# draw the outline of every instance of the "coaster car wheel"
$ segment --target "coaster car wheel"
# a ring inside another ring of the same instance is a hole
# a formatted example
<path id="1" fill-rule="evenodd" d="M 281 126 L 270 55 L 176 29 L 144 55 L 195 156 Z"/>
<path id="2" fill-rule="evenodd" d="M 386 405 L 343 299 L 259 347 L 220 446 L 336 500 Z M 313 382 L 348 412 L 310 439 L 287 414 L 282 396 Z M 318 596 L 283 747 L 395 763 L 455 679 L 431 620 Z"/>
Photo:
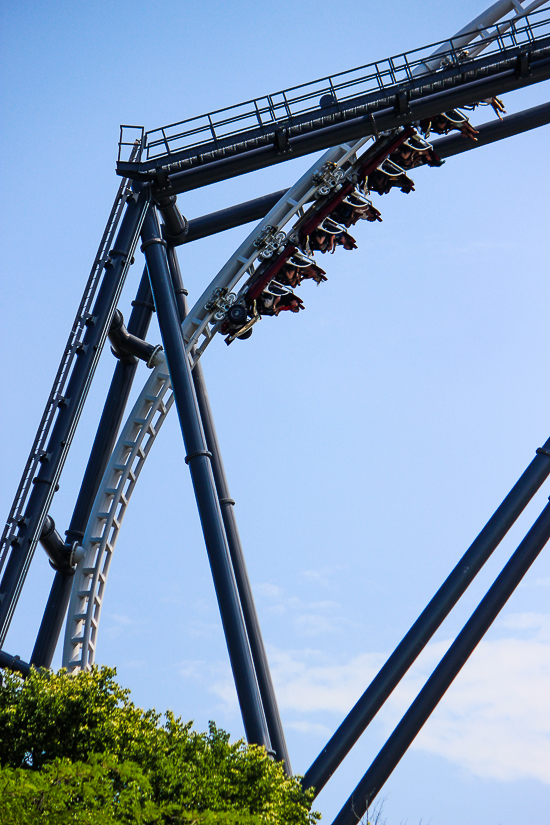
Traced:
<path id="1" fill-rule="evenodd" d="M 231 325 L 232 326 L 237 328 L 244 325 L 247 321 L 248 316 L 246 308 L 241 304 L 235 304 L 231 306 L 227 313 L 227 318 Z"/>

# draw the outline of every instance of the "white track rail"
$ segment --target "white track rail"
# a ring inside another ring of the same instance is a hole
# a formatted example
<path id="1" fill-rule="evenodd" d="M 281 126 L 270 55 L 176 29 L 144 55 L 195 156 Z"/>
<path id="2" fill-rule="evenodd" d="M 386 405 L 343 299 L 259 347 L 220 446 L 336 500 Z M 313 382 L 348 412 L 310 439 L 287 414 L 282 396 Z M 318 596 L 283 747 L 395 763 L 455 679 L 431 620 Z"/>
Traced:
<path id="1" fill-rule="evenodd" d="M 423 64 L 424 68 L 420 67 L 412 71 L 415 76 L 437 69 L 441 66 L 441 54 L 446 52 L 450 48 L 459 49 L 473 42 L 473 46 L 468 49 L 468 58 L 473 58 L 480 54 L 495 38 L 509 29 L 511 25 L 545 4 L 548 0 L 533 0 L 525 5 L 525 0 L 499 0 L 456 33 L 433 53 L 432 57 Z M 501 23 L 497 22 L 508 14 L 512 14 L 511 18 Z"/>
<path id="2" fill-rule="evenodd" d="M 164 356 L 161 352 L 158 364 L 149 377 L 123 429 L 102 480 L 101 486 L 96 497 L 82 544 L 84 555 L 76 568 L 67 620 L 63 654 L 63 666 L 72 671 L 89 669 L 95 661 L 96 639 L 106 583 L 112 557 L 124 516 L 137 481 L 153 443 L 173 403 L 170 379 Z"/>
<path id="3" fill-rule="evenodd" d="M 187 351 L 194 364 L 200 357 L 214 336 L 216 331 L 211 325 L 217 309 L 207 309 L 216 291 L 223 290 L 224 295 L 229 294 L 240 281 L 249 277 L 255 263 L 261 256 L 262 250 L 255 244 L 267 227 L 271 228 L 274 234 L 279 233 L 303 208 L 314 197 L 322 184 L 312 182 L 314 176 L 330 163 L 335 171 L 348 164 L 356 153 L 370 138 L 364 138 L 350 145 L 343 144 L 327 151 L 298 181 L 280 200 L 248 236 L 212 281 L 191 310 L 182 325 Z"/>
<path id="4" fill-rule="evenodd" d="M 84 555 L 76 569 L 67 620 L 63 654 L 63 666 L 73 672 L 91 667 L 95 660 L 98 627 L 110 563 L 128 504 L 148 454 L 173 402 L 170 380 L 166 363 L 162 354 L 162 361 L 149 377 L 123 429 L 101 483 L 83 541 Z M 254 244 L 267 227 L 271 227 L 274 233 L 281 232 L 314 196 L 319 186 L 311 178 L 329 162 L 337 168 L 353 162 L 355 154 L 369 139 L 363 139 L 351 145 L 344 144 L 329 150 L 297 182 L 254 229 L 212 281 L 192 309 L 182 325 L 188 354 L 193 366 L 215 335 L 214 316 L 217 309 L 208 309 L 206 305 L 212 302 L 215 290 L 222 290 L 222 301 L 238 283 L 250 275 L 262 251 Z M 501 0 L 456 35 L 477 28 L 482 39 L 487 27 L 512 10 L 521 16 L 546 0 L 536 0 L 527 6 L 522 6 L 519 0 Z M 476 55 L 484 48 L 483 43 L 476 47 Z"/>

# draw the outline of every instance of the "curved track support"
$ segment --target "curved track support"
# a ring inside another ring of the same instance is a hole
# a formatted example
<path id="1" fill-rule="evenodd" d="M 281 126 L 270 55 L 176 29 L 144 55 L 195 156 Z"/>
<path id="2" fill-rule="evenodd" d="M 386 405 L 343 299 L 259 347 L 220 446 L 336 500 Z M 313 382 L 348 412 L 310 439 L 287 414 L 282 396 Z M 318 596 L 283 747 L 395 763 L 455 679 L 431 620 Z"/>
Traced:
<path id="1" fill-rule="evenodd" d="M 324 185 L 324 181 L 320 180 L 324 169 L 329 165 L 336 171 L 347 165 L 357 152 L 370 138 L 362 138 L 351 145 L 343 144 L 327 151 L 282 197 L 247 237 L 209 285 L 189 313 L 182 325 L 183 332 L 187 343 L 187 351 L 191 354 L 194 347 L 193 362 L 198 360 L 212 339 L 214 333 L 211 326 L 215 321 L 216 313 L 228 306 L 227 297 L 240 281 L 250 276 L 257 261 L 263 258 L 262 238 L 268 231 L 274 238 L 279 234 L 285 239 L 283 229 L 295 216 L 300 214 L 306 204 L 316 196 Z"/>
<path id="2" fill-rule="evenodd" d="M 89 667 L 94 663 L 100 612 L 110 563 L 124 514 L 147 455 L 173 401 L 167 366 L 163 363 L 155 369 L 135 405 L 116 446 L 96 499 L 83 542 L 86 557 L 77 567 L 67 623 L 63 659 L 63 663 L 70 671 Z M 239 296 L 265 256 L 265 244 L 261 243 L 267 232 L 272 238 L 279 236 L 279 249 L 289 244 L 287 224 L 293 221 L 292 238 L 303 217 L 305 205 L 316 199 L 317 205 L 313 210 L 323 206 L 322 177 L 327 165 L 347 176 L 346 185 L 353 181 L 354 168 L 357 164 L 357 152 L 371 137 L 363 137 L 349 144 L 345 143 L 328 150 L 273 207 L 240 246 L 203 293 L 181 325 L 187 352 L 193 367 L 218 331 L 220 316 L 237 296 L 231 293 L 240 284 Z M 502 9 L 515 3 L 498 3 Z M 273 261 L 277 255 L 276 246 L 273 251 Z"/>
<path id="3" fill-rule="evenodd" d="M 95 661 L 96 639 L 106 582 L 113 553 L 125 513 L 148 454 L 173 402 L 170 379 L 164 356 L 158 354 L 159 362 L 149 377 L 124 427 L 111 457 L 95 500 L 83 541 L 84 557 L 76 568 L 66 627 L 62 663 L 70 672 L 90 668 Z"/>

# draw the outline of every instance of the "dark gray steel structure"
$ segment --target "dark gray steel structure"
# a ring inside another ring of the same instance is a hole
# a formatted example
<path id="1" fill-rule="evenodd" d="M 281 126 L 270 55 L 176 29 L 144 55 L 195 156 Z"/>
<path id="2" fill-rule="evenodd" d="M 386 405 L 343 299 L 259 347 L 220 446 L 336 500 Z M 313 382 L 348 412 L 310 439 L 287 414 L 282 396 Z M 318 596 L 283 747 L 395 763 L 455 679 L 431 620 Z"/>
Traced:
<path id="1" fill-rule="evenodd" d="M 502 0 L 480 17 L 484 37 L 468 50 L 463 49 L 479 35 L 478 23 L 450 40 L 351 71 L 147 133 L 139 127 L 122 127 L 117 171 L 123 177 L 63 358 L 5 528 L 0 549 L 0 647 L 4 641 L 37 544 L 40 540 L 56 573 L 29 664 L 0 649 L 0 665 L 28 674 L 30 666 L 50 667 L 67 609 L 77 565 L 91 576 L 81 547 L 104 474 L 112 457 L 139 359 L 152 368 L 167 363 L 233 672 L 248 741 L 262 745 L 291 772 L 290 761 L 267 660 L 199 358 L 205 346 L 185 330 L 190 317 L 175 248 L 235 226 L 262 219 L 296 190 L 283 190 L 188 222 L 177 209 L 177 194 L 340 144 L 340 154 L 315 172 L 311 191 L 304 185 L 303 203 L 293 211 L 298 220 L 289 236 L 265 233 L 252 244 L 266 255 L 247 270 L 249 281 L 236 297 L 235 306 L 254 295 L 245 331 L 254 323 L 257 298 L 328 215 L 415 132 L 413 124 L 550 78 L 550 17 L 547 9 L 528 15 L 519 4 Z M 303 785 L 319 793 L 550 473 L 550 438 L 544 445 L 304 776 Z M 550 536 L 550 505 L 545 508 L 338 815 L 333 825 L 351 825 L 359 820 Z M 99 358 L 107 336 L 117 363 L 66 538 L 62 539 L 48 513 Z M 550 103 L 479 126 L 475 144 L 460 134 L 434 141 L 433 150 L 441 160 L 550 122 Z M 127 328 L 116 306 L 139 239 L 146 263 Z M 213 331 L 226 330 L 232 304 L 227 302 L 228 288 L 216 288 L 200 310 L 208 312 Z M 156 309 L 164 350 L 145 341 L 152 314 Z M 84 644 L 86 632 L 96 635 L 101 603 L 97 598 L 90 626 L 73 643 Z M 369 136 L 375 143 L 360 157 L 357 153 Z M 516 17 L 496 23 L 514 7 Z"/>

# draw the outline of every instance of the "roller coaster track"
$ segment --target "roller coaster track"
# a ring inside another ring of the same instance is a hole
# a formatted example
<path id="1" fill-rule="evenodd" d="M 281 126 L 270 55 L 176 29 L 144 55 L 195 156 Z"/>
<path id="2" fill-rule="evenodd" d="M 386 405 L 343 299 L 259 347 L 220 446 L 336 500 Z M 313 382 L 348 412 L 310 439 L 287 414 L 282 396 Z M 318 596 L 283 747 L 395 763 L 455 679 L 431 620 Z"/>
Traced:
<path id="1" fill-rule="evenodd" d="M 72 671 L 89 668 L 94 663 L 98 628 L 105 587 L 113 552 L 130 499 L 146 459 L 157 435 L 173 403 L 170 379 L 163 354 L 159 353 L 157 366 L 152 371 L 122 431 L 98 491 L 83 541 L 85 555 L 76 570 L 71 597 L 63 654 L 63 665 Z"/>
<path id="2" fill-rule="evenodd" d="M 83 541 L 84 558 L 77 565 L 69 608 L 63 652 L 63 665 L 72 671 L 91 667 L 95 660 L 96 641 L 107 576 L 124 515 L 147 456 L 173 402 L 170 378 L 163 360 L 148 379 L 121 433 L 102 480 Z M 240 280 L 254 275 L 253 265 L 258 259 L 263 263 L 276 253 L 286 238 L 281 228 L 297 216 L 296 228 L 302 226 L 312 212 L 324 212 L 345 181 L 344 168 L 349 173 L 356 167 L 365 165 L 364 157 L 356 160 L 356 153 L 369 139 L 364 139 L 351 146 L 341 146 L 331 149 L 304 174 L 250 234 L 214 280 L 183 325 L 190 333 L 187 347 L 190 360 L 195 365 L 220 326 L 214 317 L 221 304 L 206 311 L 203 298 L 221 289 L 226 306 L 229 292 Z M 372 147 L 365 155 L 373 158 L 371 165 L 378 165 L 389 153 L 397 139 L 386 138 L 381 141 L 382 147 Z M 281 235 L 274 244 L 257 243 L 269 227 L 269 237 Z M 303 206 L 326 189 L 328 194 L 317 199 L 308 212 L 304 212 Z M 203 340 L 200 347 L 194 347 L 202 334 Z M 350 166 L 350 159 L 355 159 L 355 164 Z M 409 133 L 402 130 L 403 137 Z"/>
<path id="3" fill-rule="evenodd" d="M 550 54 L 550 21 L 547 8 L 534 12 L 546 0 L 535 0 L 510 20 L 470 32 L 462 31 L 450 39 L 273 94 L 145 132 L 141 127 L 122 127 L 117 172 L 134 179 L 169 182 L 173 191 L 182 191 L 224 178 L 221 170 L 231 162 L 268 150 L 270 155 L 264 166 L 344 142 L 331 137 L 336 128 L 356 124 L 363 135 L 376 133 L 376 118 L 392 109 L 395 124 L 422 105 L 429 107 L 421 117 L 437 113 L 429 111 L 430 101 L 443 92 L 464 90 L 465 100 L 454 103 L 454 108 L 474 101 L 467 99 L 471 84 L 489 82 L 493 77 L 505 92 L 505 76 L 511 72 L 517 77 L 506 79 L 515 85 L 530 70 L 521 62 L 528 54 L 530 62 L 547 59 Z M 141 140 L 141 161 L 123 160 L 124 150 L 131 146 L 136 137 Z M 314 146 L 307 141 L 317 133 L 320 137 Z M 206 167 L 211 165 L 212 177 L 205 176 Z M 372 118 L 370 133 L 367 125 Z M 125 130 L 131 130 L 129 140 Z"/>
<path id="4" fill-rule="evenodd" d="M 254 265 L 267 259 L 282 247 L 287 237 L 283 230 L 293 218 L 298 217 L 297 226 L 303 221 L 305 205 L 328 186 L 332 189 L 349 162 L 369 138 L 365 138 L 350 146 L 342 145 L 330 150 L 322 156 L 283 197 L 245 240 L 209 285 L 190 312 L 182 326 L 188 352 L 193 364 L 199 359 L 219 328 L 216 316 L 229 306 L 229 302 L 238 297 L 232 291 L 240 281 L 253 277 L 255 273 Z M 316 181 L 316 176 L 320 177 L 321 181 Z M 321 204 L 327 199 L 321 198 Z M 268 238 L 277 239 L 270 242 Z"/>
<path id="5" fill-rule="evenodd" d="M 318 226 L 318 216 L 328 214 L 342 187 L 355 185 L 359 169 L 372 171 L 387 157 L 395 140 L 412 131 L 404 117 L 404 124 L 382 136 L 358 159 L 357 154 L 370 138 L 342 144 L 328 150 L 279 201 L 249 235 L 209 285 L 189 313 L 182 325 L 188 356 L 192 367 L 196 364 L 219 330 L 227 309 L 245 295 L 250 286 L 267 267 L 268 273 L 289 257 L 305 227 Z M 95 660 L 99 622 L 109 568 L 125 513 L 148 454 L 173 403 L 169 373 L 161 355 L 158 364 L 148 379 L 125 424 L 102 480 L 83 541 L 84 556 L 77 565 L 66 626 L 62 664 L 72 671 L 89 668 Z M 504 33 L 514 38 L 514 60 L 517 60 L 519 43 L 539 40 L 532 33 L 546 26 L 550 32 L 550 20 L 538 20 L 535 25 L 528 20 L 521 29 L 514 21 L 507 21 L 486 37 L 484 43 L 494 49 L 483 70 L 498 64 L 502 68 Z M 459 47 L 448 49 L 449 41 L 444 41 L 437 51 L 437 71 L 449 60 L 457 67 Z M 411 68 L 411 73 L 429 73 L 435 66 L 424 53 Z M 151 152 L 156 145 L 149 132 L 145 134 L 142 150 Z M 472 67 L 460 65 L 463 83 Z M 446 74 L 444 80 L 430 80 L 429 89 L 433 92 L 436 83 L 448 83 Z M 377 99 L 380 104 L 388 101 L 388 89 L 380 84 L 385 96 Z M 478 55 L 484 46 L 483 42 L 472 49 L 471 55 Z M 538 45 L 542 48 L 550 47 L 544 36 Z M 170 155 L 170 142 L 165 135 L 163 142 Z M 331 80 L 330 90 L 337 91 L 344 86 L 335 86 Z M 455 72 L 452 76 L 454 84 L 459 73 Z M 504 58 L 510 61 L 509 49 Z M 227 152 L 219 147 L 214 152 Z M 170 169 L 175 168 L 170 157 Z M 131 174 L 128 163 L 124 168 Z"/>
<path id="6" fill-rule="evenodd" d="M 98 626 L 108 572 L 112 556 L 126 509 L 145 460 L 173 402 L 170 379 L 166 365 L 162 362 L 150 375 L 121 433 L 102 480 L 83 541 L 84 557 L 77 565 L 69 608 L 63 652 L 63 665 L 71 670 L 90 667 L 94 661 Z M 325 154 L 284 196 L 252 232 L 208 288 L 209 295 L 214 289 L 222 287 L 227 290 L 248 274 L 262 250 L 254 245 L 264 229 L 275 222 L 280 229 L 297 214 L 323 183 L 312 183 L 312 178 L 327 163 L 334 164 L 334 169 L 340 168 L 367 139 L 352 147 L 336 147 Z M 201 299 L 197 304 L 188 328 L 193 330 L 188 346 L 189 357 L 195 365 L 213 336 L 207 325 L 214 315 L 214 310 L 201 312 Z M 194 342 L 207 329 L 200 353 L 193 350 Z"/>
<path id="7" fill-rule="evenodd" d="M 109 567 L 126 510 L 147 456 L 173 403 L 169 374 L 162 353 L 157 356 L 158 364 L 147 380 L 123 428 L 102 480 L 83 541 L 84 556 L 77 565 L 67 620 L 63 652 L 63 666 L 72 671 L 91 667 L 95 660 L 98 627 Z M 249 279 L 251 268 L 261 249 L 254 245 L 275 219 L 278 230 L 294 217 L 299 217 L 296 226 L 302 225 L 310 212 L 303 213 L 303 207 L 314 191 L 327 184 L 326 179 L 312 186 L 312 178 L 329 163 L 334 181 L 334 172 L 348 164 L 359 146 L 337 147 L 324 155 L 283 197 L 253 231 L 214 280 L 205 294 L 210 295 L 224 283 L 229 289 L 240 279 Z M 205 348 L 212 340 L 219 325 L 213 318 L 214 311 L 203 312 L 201 320 L 197 317 L 204 304 L 203 297 L 182 325 L 192 332 L 188 342 L 188 354 L 192 365 L 196 364 Z M 379 163 L 381 152 L 372 146 L 354 165 L 365 166 L 365 158 L 374 157 L 374 163 Z M 318 213 L 326 210 L 337 191 L 317 201 L 312 209 Z M 382 156 L 386 155 L 392 142 L 386 138 Z M 200 347 L 194 348 L 202 333 L 204 337 Z M 334 189 L 342 186 L 343 176 Z"/>

